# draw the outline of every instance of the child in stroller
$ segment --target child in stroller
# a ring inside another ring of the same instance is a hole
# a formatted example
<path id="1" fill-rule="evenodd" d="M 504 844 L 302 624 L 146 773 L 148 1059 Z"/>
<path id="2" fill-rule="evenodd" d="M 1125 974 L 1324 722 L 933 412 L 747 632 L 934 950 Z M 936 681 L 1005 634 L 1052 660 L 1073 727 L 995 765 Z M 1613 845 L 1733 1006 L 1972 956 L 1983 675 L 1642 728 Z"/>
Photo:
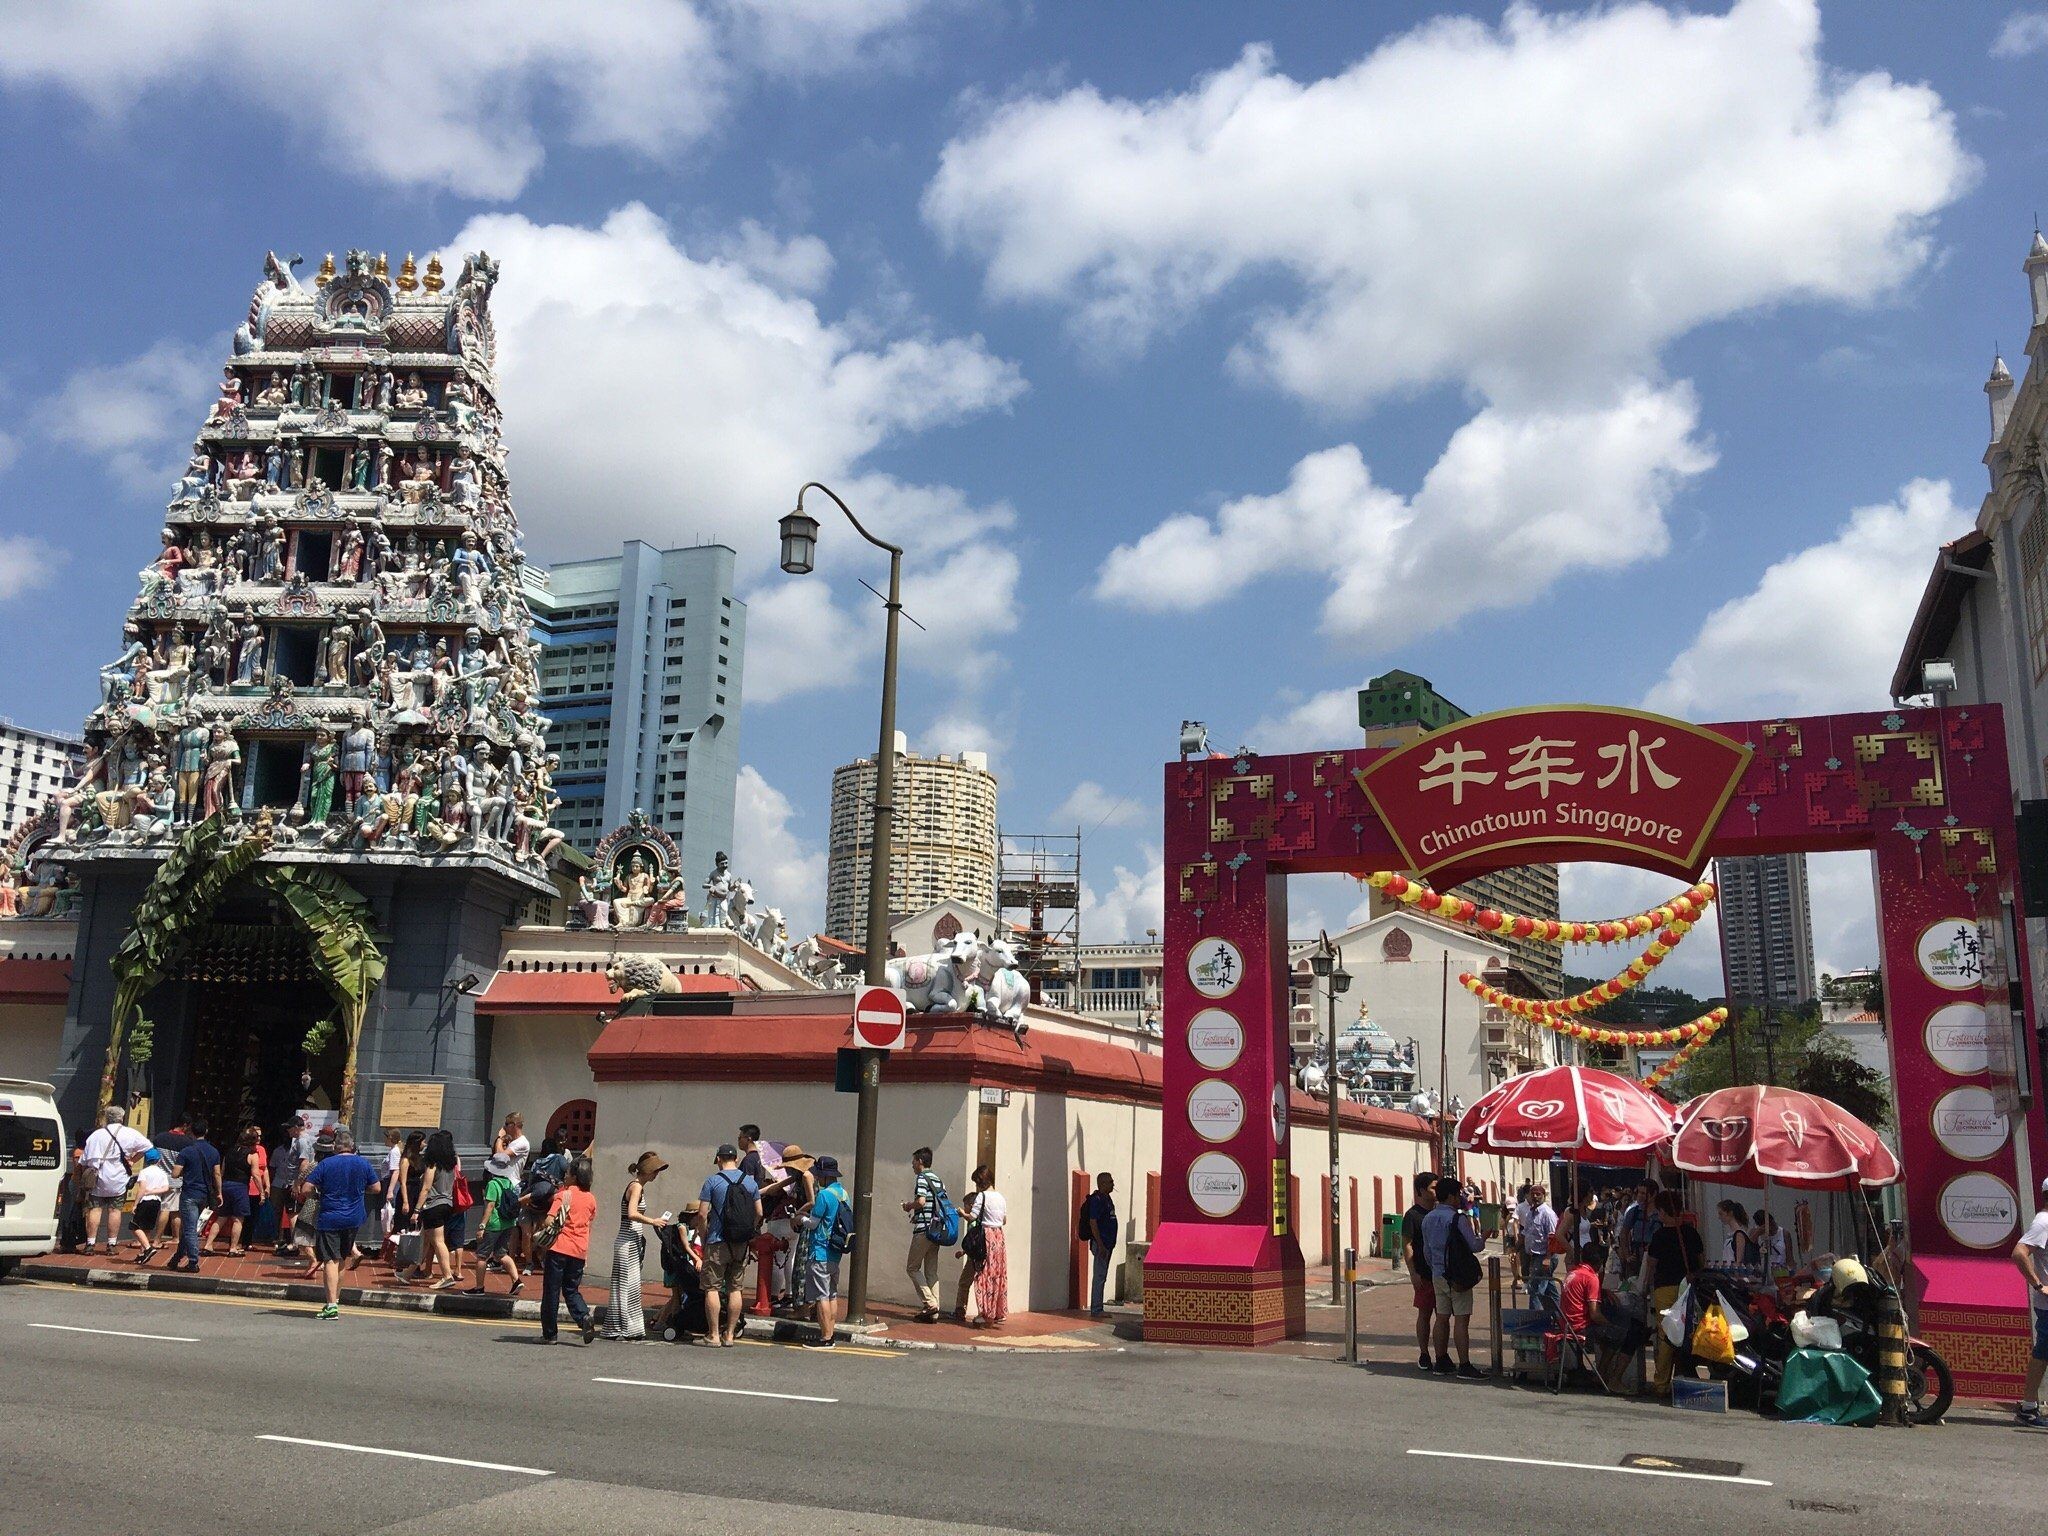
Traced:
<path id="1" fill-rule="evenodd" d="M 664 1285 L 670 1290 L 670 1301 L 655 1324 L 655 1333 L 666 1342 L 685 1342 L 708 1332 L 703 1285 L 689 1225 L 691 1213 L 687 1209 L 677 1222 L 660 1227 L 658 1233 Z"/>

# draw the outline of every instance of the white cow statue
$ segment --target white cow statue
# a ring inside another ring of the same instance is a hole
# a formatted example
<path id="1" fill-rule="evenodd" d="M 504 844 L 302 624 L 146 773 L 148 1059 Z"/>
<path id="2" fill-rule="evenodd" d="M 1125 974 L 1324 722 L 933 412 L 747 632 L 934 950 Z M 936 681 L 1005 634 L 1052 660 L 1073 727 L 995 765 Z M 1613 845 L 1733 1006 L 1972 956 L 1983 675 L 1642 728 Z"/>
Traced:
<path id="1" fill-rule="evenodd" d="M 966 1011 L 972 982 L 980 956 L 979 941 L 970 933 L 962 933 L 946 948 L 926 955 L 889 960 L 887 967 L 888 985 L 904 994 L 910 1011 L 946 1014 Z"/>
<path id="2" fill-rule="evenodd" d="M 739 930 L 741 937 L 758 949 L 773 956 L 777 953 L 779 936 L 783 927 L 784 915 L 779 909 L 763 906 L 752 913 L 744 926 Z"/>
<path id="3" fill-rule="evenodd" d="M 1018 967 L 1015 950 L 1007 940 L 996 939 L 980 946 L 979 963 L 975 972 L 980 1013 L 1011 1026 L 1021 1041 L 1028 1028 L 1024 1020 L 1024 1011 L 1030 999 L 1029 982 Z"/>

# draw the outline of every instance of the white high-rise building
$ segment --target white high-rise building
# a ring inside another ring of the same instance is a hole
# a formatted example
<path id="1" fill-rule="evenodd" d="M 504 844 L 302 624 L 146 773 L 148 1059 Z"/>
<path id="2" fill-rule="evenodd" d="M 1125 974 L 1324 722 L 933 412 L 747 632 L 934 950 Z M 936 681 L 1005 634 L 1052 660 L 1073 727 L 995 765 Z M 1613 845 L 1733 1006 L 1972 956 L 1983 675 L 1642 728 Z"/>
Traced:
<path id="1" fill-rule="evenodd" d="M 26 817 L 42 809 L 49 798 L 78 776 L 84 764 L 83 738 L 63 733 L 33 730 L 0 718 L 0 838 Z"/>
<path id="2" fill-rule="evenodd" d="M 1718 909 L 1728 996 L 1735 1006 L 1790 1010 L 1813 1000 L 1817 993 L 1805 854 L 1724 857 L 1715 861 L 1714 876 L 1719 889 Z"/>
<path id="3" fill-rule="evenodd" d="M 731 851 L 747 606 L 733 596 L 734 551 L 720 544 L 665 550 L 631 539 L 619 555 L 525 569 L 525 591 L 541 653 L 539 672 L 550 749 L 562 759 L 552 782 L 563 802 L 553 821 L 584 852 L 638 809 L 679 842 L 687 888 L 695 899 L 718 851 Z"/>

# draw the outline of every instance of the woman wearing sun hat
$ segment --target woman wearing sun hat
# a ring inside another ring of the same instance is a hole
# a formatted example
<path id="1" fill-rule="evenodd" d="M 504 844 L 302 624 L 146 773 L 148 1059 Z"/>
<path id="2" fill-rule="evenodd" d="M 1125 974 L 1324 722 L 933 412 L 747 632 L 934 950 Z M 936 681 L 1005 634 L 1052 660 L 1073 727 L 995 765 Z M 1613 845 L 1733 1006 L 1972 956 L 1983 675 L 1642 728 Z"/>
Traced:
<path id="1" fill-rule="evenodd" d="M 764 1270 L 773 1309 L 797 1305 L 797 1277 L 802 1271 L 797 1261 L 797 1220 L 811 1202 L 814 1188 L 811 1175 L 814 1159 L 794 1142 L 783 1145 L 780 1155 L 780 1168 L 775 1181 L 763 1186 L 763 1235 L 775 1240 L 771 1262 Z"/>
<path id="2" fill-rule="evenodd" d="M 669 1164 L 651 1149 L 643 1153 L 629 1168 L 629 1181 L 621 1201 L 621 1219 L 613 1250 L 610 1298 L 603 1338 L 615 1341 L 645 1341 L 646 1333 L 642 1302 L 642 1266 L 645 1238 L 642 1228 L 655 1229 L 674 1219 L 671 1212 L 654 1217 L 645 1211 L 642 1200 L 648 1186 Z"/>

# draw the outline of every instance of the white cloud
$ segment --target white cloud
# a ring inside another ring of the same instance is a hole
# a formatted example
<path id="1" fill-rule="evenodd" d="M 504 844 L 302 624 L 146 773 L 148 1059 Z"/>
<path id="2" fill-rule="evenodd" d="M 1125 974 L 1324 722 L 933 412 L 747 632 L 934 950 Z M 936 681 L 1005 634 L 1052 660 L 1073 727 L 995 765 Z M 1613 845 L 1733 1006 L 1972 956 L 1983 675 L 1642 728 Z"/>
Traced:
<path id="1" fill-rule="evenodd" d="M 1156 844 L 1144 845 L 1142 867 L 1135 870 L 1120 864 L 1113 866 L 1109 887 L 1100 890 L 1083 880 L 1080 919 L 1083 937 L 1088 943 L 1143 939 L 1146 929 L 1159 929 L 1163 923 L 1165 878 L 1162 848 Z"/>
<path id="2" fill-rule="evenodd" d="M 1795 299 L 1863 302 L 1895 290 L 1929 257 L 1928 218 L 1962 191 L 1975 171 L 1937 94 L 1878 73 L 1846 74 L 1822 62 L 1814 0 L 1739 0 L 1726 15 L 1690 15 L 1640 3 L 1555 16 L 1514 4 L 1496 29 L 1471 19 L 1435 20 L 1390 40 L 1338 75 L 1305 82 L 1284 75 L 1260 45 L 1185 91 L 1142 101 L 1108 98 L 1090 86 L 1003 102 L 946 148 L 923 209 L 946 242 L 983 258 L 993 295 L 1065 303 L 1088 336 L 1138 346 L 1243 278 L 1278 274 L 1295 286 L 1295 302 L 1257 308 L 1235 355 L 1239 368 L 1318 404 L 1355 405 L 1436 382 L 1461 381 L 1501 404 L 1551 398 L 1650 372 L 1662 345 L 1708 321 Z"/>
<path id="3" fill-rule="evenodd" d="M 756 703 L 850 681 L 878 648 L 882 610 L 854 579 L 883 580 L 885 558 L 859 538 L 824 496 L 806 502 L 821 523 L 818 576 L 772 577 L 778 522 L 805 481 L 822 480 L 841 493 L 870 530 L 907 548 L 905 601 L 927 630 L 904 626 L 905 662 L 941 671 L 987 663 L 983 643 L 1016 627 L 1019 563 L 1007 532 L 1015 517 L 1007 504 L 977 505 L 951 485 L 910 485 L 865 466 L 879 448 L 1008 404 L 1025 388 L 1017 369 L 973 337 L 937 337 L 906 328 L 878 337 L 865 325 L 825 318 L 806 291 L 830 255 L 821 245 L 792 261 L 762 256 L 766 234 L 740 232 L 723 253 L 691 254 L 656 215 L 636 203 L 615 211 L 598 228 L 543 224 L 510 213 L 472 219 L 450 250 L 489 249 L 504 265 L 493 300 L 516 503 L 540 558 L 635 537 L 673 544 L 708 536 L 738 550 L 742 585 L 768 578 L 748 594 L 751 615 L 747 689 Z M 843 610 L 824 601 L 829 581 L 846 596 Z"/>
<path id="4" fill-rule="evenodd" d="M 822 922 L 827 861 L 824 849 L 803 838 L 791 824 L 796 815 L 790 800 L 766 781 L 752 765 L 742 765 L 736 778 L 732 859 L 734 869 L 754 886 L 759 902 L 781 909 L 792 937 L 817 932 Z"/>
<path id="5" fill-rule="evenodd" d="M 1807 870 L 1815 956 L 1815 975 L 1836 974 L 1879 964 L 1881 957 L 1878 943 L 1875 892 L 1870 855 L 1861 852 L 1808 855 Z"/>
<path id="6" fill-rule="evenodd" d="M 1357 707 L 1357 692 L 1365 685 L 1363 680 L 1356 686 L 1334 688 L 1291 701 L 1279 712 L 1262 717 L 1247 731 L 1245 740 L 1261 753 L 1323 750 L 1361 744 Z"/>
<path id="7" fill-rule="evenodd" d="M 4 601 L 45 584 L 57 568 L 65 562 L 66 555 L 43 541 L 29 536 L 9 535 L 0 537 L 0 601 Z"/>
<path id="8" fill-rule="evenodd" d="M 0 12 L 0 85 L 56 85 L 105 118 L 118 118 L 149 97 L 221 96 L 239 104 L 285 145 L 311 145 L 346 172 L 481 198 L 510 199 L 539 171 L 551 131 L 575 145 L 624 150 L 651 162 L 688 147 L 716 126 L 733 98 L 754 75 L 805 76 L 858 67 L 923 8 L 922 0 L 884 0 L 871 4 L 742 0 L 582 0 L 572 5 L 475 6 L 464 0 L 334 0 L 316 9 L 198 0 L 168 7 L 145 0 L 69 0 L 65 5 L 12 7 Z"/>
<path id="9" fill-rule="evenodd" d="M 2010 59 L 2026 57 L 2048 49 L 2048 10 L 2016 11 L 2006 19 L 1991 48 L 1992 56 Z"/>
<path id="10" fill-rule="evenodd" d="M 1048 818 L 1048 824 L 1056 827 L 1072 825 L 1080 828 L 1084 836 L 1104 826 L 1120 827 L 1137 823 L 1145 809 L 1133 795 L 1116 795 L 1091 779 L 1079 782 Z"/>
<path id="11" fill-rule="evenodd" d="M 50 439 L 101 456 L 115 479 L 132 492 L 168 491 L 200 427 L 221 363 L 229 349 L 224 336 L 216 344 L 196 345 L 172 339 L 161 340 L 144 353 L 118 364 L 85 366 L 72 374 L 55 394 L 40 403 L 32 415 L 38 430 Z"/>
<path id="12" fill-rule="evenodd" d="M 909 735 L 912 750 L 925 754 L 979 752 L 987 755 L 992 771 L 1000 772 L 1002 755 L 1011 744 L 1007 732 L 991 724 L 978 709 L 965 703 L 956 703 L 953 707 L 940 713 L 920 730 Z"/>
<path id="13" fill-rule="evenodd" d="M 1478 610 L 1526 604 L 1570 571 L 1616 569 L 1663 554 L 1669 544 L 1664 512 L 1679 483 L 1711 467 L 1713 452 L 1696 434 L 1698 407 L 1687 385 L 1656 389 L 1636 382 L 1605 408 L 1558 412 L 1487 407 L 1456 432 L 1414 496 L 1406 500 L 1375 484 L 1359 449 L 1348 444 L 1309 455 L 1296 464 L 1283 491 L 1228 502 L 1213 520 L 1183 513 L 1106 558 L 1095 590 L 1100 597 L 1154 612 L 1210 606 L 1262 578 L 1316 572 L 1332 582 L 1320 616 L 1324 633 L 1351 642 L 1405 640 L 1452 624 Z"/>
<path id="14" fill-rule="evenodd" d="M 1886 702 L 1894 666 L 1938 545 L 1968 530 L 1972 514 L 1955 501 L 1947 481 L 1908 482 L 1894 502 L 1856 509 L 1831 540 L 1799 551 L 1768 567 L 1752 591 L 1716 607 L 1645 699 L 1646 708 L 1696 719 L 1729 719 L 1878 707 Z"/>

